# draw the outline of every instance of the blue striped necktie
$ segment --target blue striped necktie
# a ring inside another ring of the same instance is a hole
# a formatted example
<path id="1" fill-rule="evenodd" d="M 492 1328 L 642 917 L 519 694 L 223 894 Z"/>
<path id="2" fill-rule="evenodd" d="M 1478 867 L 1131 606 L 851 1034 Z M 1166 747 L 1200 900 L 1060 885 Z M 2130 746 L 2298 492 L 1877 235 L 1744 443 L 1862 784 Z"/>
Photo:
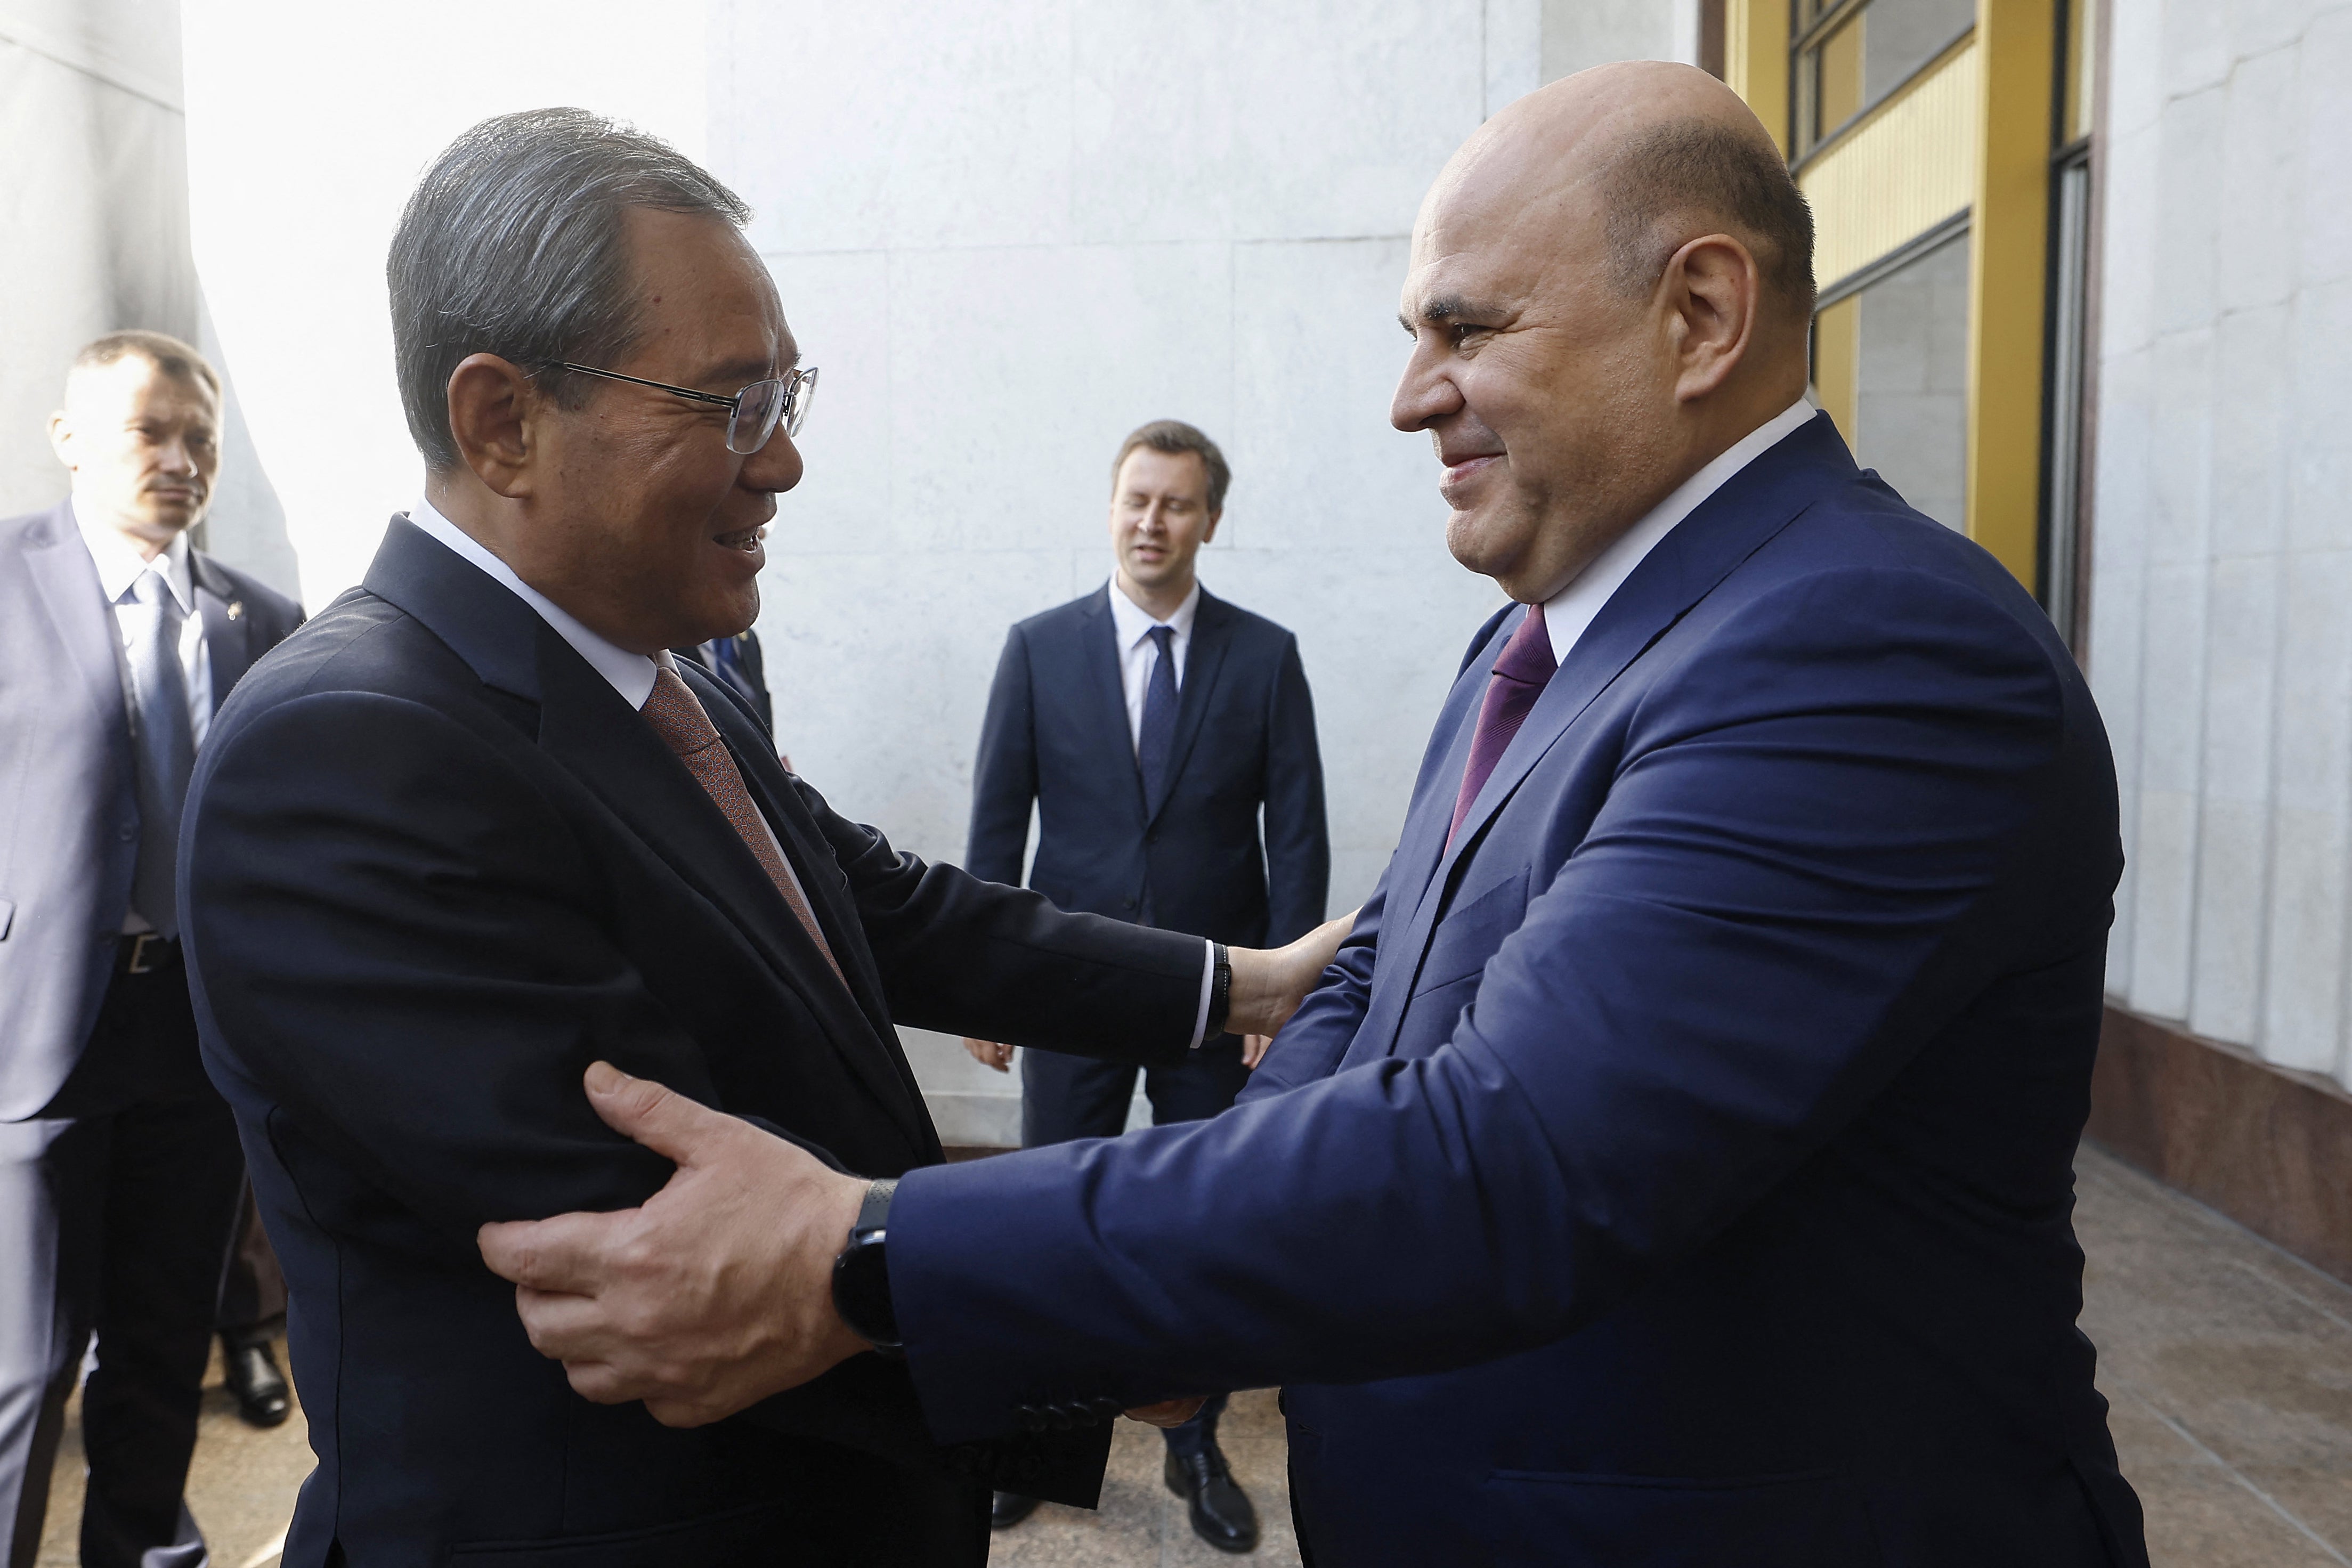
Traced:
<path id="1" fill-rule="evenodd" d="M 192 774 L 194 750 L 188 690 L 179 649 L 185 620 L 175 597 L 159 572 L 151 569 L 133 582 L 124 620 L 131 626 L 126 651 L 135 695 L 135 785 L 141 826 L 131 898 L 132 908 L 166 939 L 177 936 L 175 864 L 181 816 Z"/>

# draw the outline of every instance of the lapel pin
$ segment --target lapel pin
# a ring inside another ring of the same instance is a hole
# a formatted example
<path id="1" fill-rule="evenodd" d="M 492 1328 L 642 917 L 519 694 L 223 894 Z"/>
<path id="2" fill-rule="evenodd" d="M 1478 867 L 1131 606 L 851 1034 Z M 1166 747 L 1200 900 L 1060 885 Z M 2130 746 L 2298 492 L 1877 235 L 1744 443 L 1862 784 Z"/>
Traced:
<path id="1" fill-rule="evenodd" d="M 241 601 L 231 601 L 226 607 L 226 615 L 231 621 L 236 621 L 241 618 L 244 612 L 244 607 Z"/>

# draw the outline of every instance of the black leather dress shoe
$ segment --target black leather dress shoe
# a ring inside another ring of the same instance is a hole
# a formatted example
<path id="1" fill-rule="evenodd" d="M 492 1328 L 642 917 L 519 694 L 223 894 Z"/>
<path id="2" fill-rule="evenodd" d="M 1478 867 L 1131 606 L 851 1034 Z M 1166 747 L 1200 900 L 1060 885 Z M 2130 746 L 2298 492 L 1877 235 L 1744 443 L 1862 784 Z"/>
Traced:
<path id="1" fill-rule="evenodd" d="M 993 1492 L 991 1514 L 992 1530 L 1003 1530 L 1017 1524 L 1029 1516 L 1039 1504 L 1037 1499 L 1016 1493 L 1000 1490 Z"/>
<path id="2" fill-rule="evenodd" d="M 291 1405 L 289 1385 L 278 1365 L 268 1338 L 233 1341 L 224 1337 L 224 1354 L 226 1383 L 236 1398 L 241 1418 L 255 1427 L 268 1428 L 281 1425 L 289 1416 Z"/>
<path id="3" fill-rule="evenodd" d="M 1171 1490 L 1188 1499 L 1190 1520 L 1194 1532 L 1211 1546 L 1230 1553 L 1254 1552 L 1259 1542 L 1259 1522 L 1249 1498 L 1233 1479 L 1223 1453 L 1212 1443 L 1201 1453 L 1181 1457 L 1171 1451 L 1165 1460 L 1164 1478 Z"/>

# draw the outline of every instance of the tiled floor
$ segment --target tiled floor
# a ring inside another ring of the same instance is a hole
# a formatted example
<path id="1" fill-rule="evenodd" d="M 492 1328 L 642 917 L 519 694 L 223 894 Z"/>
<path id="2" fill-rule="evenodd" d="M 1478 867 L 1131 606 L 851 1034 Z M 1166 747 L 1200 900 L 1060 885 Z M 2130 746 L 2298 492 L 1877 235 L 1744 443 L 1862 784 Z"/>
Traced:
<path id="1" fill-rule="evenodd" d="M 2114 1404 L 2113 1426 L 2126 1473 L 2144 1500 L 2156 1568 L 2352 1568 L 2352 1290 L 2300 1264 L 2219 1217 L 2091 1149 L 2080 1157 L 2078 1227 L 2089 1257 L 2084 1327 L 2102 1350 L 2101 1382 Z M 993 1562 L 1023 1568 L 1123 1568 L 1230 1562 L 1191 1537 L 1182 1504 L 1161 1485 L 1159 1435 L 1121 1422 L 1099 1512 L 1048 1507 L 998 1539 Z M 210 1390 L 190 1496 L 213 1546 L 213 1568 L 268 1568 L 309 1458 L 299 1416 L 270 1434 L 243 1428 L 218 1385 Z M 1253 1561 L 1268 1565 L 1297 1563 L 1282 1482 L 1283 1438 L 1270 1394 L 1238 1396 L 1226 1420 L 1227 1449 L 1266 1522 L 1266 1542 Z M 80 1490 L 78 1430 L 61 1458 L 40 1568 L 70 1568 Z"/>

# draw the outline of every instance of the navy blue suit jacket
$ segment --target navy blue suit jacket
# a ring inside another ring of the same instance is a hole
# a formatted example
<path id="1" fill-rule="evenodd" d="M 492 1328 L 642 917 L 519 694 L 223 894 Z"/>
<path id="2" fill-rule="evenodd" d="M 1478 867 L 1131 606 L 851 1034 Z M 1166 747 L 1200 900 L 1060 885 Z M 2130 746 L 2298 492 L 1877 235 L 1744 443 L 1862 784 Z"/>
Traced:
<path id="1" fill-rule="evenodd" d="M 525 1339 L 509 1287 L 482 1265 L 474 1234 L 483 1221 L 637 1206 L 668 1178 L 670 1164 L 600 1124 L 579 1082 L 597 1057 L 797 1138 L 860 1174 L 891 1176 L 941 1155 L 892 1021 L 1087 1053 L 1103 1040 L 1181 1061 L 1196 1015 L 1199 941 L 1053 909 L 1043 898 L 901 855 L 784 770 L 751 711 L 697 667 L 680 666 L 800 874 L 846 990 L 713 800 L 614 689 L 514 593 L 399 518 L 365 579 L 254 668 L 219 715 L 196 768 L 182 842 L 183 925 L 205 1063 L 235 1110 L 261 1206 L 290 1286 L 290 1351 L 320 1462 L 296 1509 L 287 1564 L 435 1564 L 498 1544 L 499 1563 L 694 1568 L 737 1563 L 930 1563 L 984 1561 L 986 1481 L 1094 1500 L 1108 1431 L 1061 1432 L 1041 1446 L 933 1445 L 901 1367 L 867 1355 L 731 1420 L 688 1431 L 662 1427 L 639 1406 L 592 1406 Z"/>
<path id="2" fill-rule="evenodd" d="M 1520 611 L 1484 627 L 1436 724 L 1396 855 L 1348 945 L 1234 1110 L 1219 1118 L 910 1176 L 892 1213 L 893 1288 L 919 1396 L 943 1437 L 1004 1430 L 1024 1406 L 1286 1384 L 1294 1482 L 1310 1545 L 1329 1563 L 1786 1565 L 2145 1563 L 2137 1504 L 2119 1475 L 2083 1335 L 2071 1164 L 2086 1110 L 2119 846 L 2110 751 L 2084 682 L 2041 611 L 1991 558 L 1858 470 L 1825 416 L 1773 446 L 1692 513 L 1635 570 L 1562 664 L 1447 848 L 1446 829 L 1488 673 Z"/>
<path id="3" fill-rule="evenodd" d="M 1108 587 L 1015 624 L 1009 633 L 991 694 L 977 760 L 967 870 L 989 882 L 1020 883 L 1033 801 L 1040 821 L 1039 845 L 1028 884 L 1061 907 L 1146 923 L 1238 946 L 1282 946 L 1323 921 L 1330 866 L 1322 778 L 1311 698 L 1293 634 L 1274 622 L 1201 591 L 1181 685 L 1176 734 L 1160 800 L 1147 800 L 1131 738 Z"/>

